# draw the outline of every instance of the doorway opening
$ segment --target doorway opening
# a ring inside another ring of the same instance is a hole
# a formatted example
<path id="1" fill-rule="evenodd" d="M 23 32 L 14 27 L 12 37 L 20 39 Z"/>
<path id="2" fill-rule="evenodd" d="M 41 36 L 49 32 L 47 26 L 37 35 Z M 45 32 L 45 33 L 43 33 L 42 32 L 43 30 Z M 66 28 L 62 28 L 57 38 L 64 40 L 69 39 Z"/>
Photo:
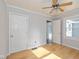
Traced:
<path id="1" fill-rule="evenodd" d="M 47 44 L 51 44 L 53 41 L 53 36 L 52 38 L 53 33 L 52 35 L 53 31 L 52 29 L 53 25 L 52 27 L 52 21 L 47 21 L 47 37 L 46 41 L 47 39 Z"/>

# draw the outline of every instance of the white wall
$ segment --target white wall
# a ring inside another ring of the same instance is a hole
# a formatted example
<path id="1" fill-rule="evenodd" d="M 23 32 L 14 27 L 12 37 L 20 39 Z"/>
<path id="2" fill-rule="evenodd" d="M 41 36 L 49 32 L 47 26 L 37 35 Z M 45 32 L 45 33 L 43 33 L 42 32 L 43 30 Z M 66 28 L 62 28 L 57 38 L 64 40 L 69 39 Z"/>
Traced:
<path id="1" fill-rule="evenodd" d="M 51 20 L 51 18 L 37 13 L 35 13 L 31 11 L 31 12 L 20 8 L 18 7 L 9 7 L 9 12 L 12 12 L 24 14 L 24 15 L 29 16 L 29 24 L 28 35 L 28 39 L 26 39 L 27 43 L 28 44 L 26 44 L 28 48 L 33 48 L 40 45 L 46 44 L 46 20 Z"/>
<path id="2" fill-rule="evenodd" d="M 64 40 L 63 41 L 63 45 L 76 49 L 78 49 L 79 51 L 79 38 L 69 38 L 65 36 L 66 32 L 65 34 L 65 20 L 69 19 L 70 20 L 74 19 L 75 18 L 79 18 L 78 14 L 79 16 L 79 9 L 73 9 L 73 10 L 65 12 L 61 15 L 56 17 L 54 20 L 58 21 L 56 20 L 62 20 L 63 23 L 62 24 L 62 37 L 58 40 L 57 41 L 54 37 L 53 41 L 54 39 L 54 42 L 58 43 L 61 42 L 60 39 Z M 59 23 L 61 22 L 56 22 L 58 23 L 54 23 L 55 28 L 53 29 L 57 28 L 56 29 L 55 31 L 59 32 L 59 31 L 58 27 L 59 29 Z M 56 37 L 57 38 L 60 38 L 58 37 L 57 36 L 60 36 L 61 34 L 60 32 L 60 34 L 56 35 Z M 61 33 L 61 29 L 60 31 Z M 58 26 L 57 27 L 57 25 L 58 25 Z M 60 27 L 61 27 L 61 26 L 60 25 Z"/>
<path id="3" fill-rule="evenodd" d="M 3 56 L 7 54 L 8 52 L 8 38 L 9 40 L 8 35 L 8 16 L 5 3 L 4 0 L 0 0 L 0 56 L 3 55 Z"/>
<path id="4" fill-rule="evenodd" d="M 75 21 L 75 18 L 79 18 L 79 16 L 73 16 L 68 18 L 66 17 L 62 20 L 64 20 L 63 23 L 63 29 L 62 27 L 63 31 L 63 36 L 62 34 L 63 38 L 63 45 L 68 46 L 72 48 L 78 49 L 79 51 L 79 37 L 68 37 L 66 36 L 65 27 L 65 20 L 69 19 L 72 20 L 74 19 Z"/>
<path id="5" fill-rule="evenodd" d="M 46 44 L 46 20 L 50 20 L 50 18 L 49 17 L 45 17 L 37 14 L 30 14 L 30 32 L 29 30 L 30 34 L 30 41 L 31 43 L 30 47 L 40 46 L 41 45 Z"/>

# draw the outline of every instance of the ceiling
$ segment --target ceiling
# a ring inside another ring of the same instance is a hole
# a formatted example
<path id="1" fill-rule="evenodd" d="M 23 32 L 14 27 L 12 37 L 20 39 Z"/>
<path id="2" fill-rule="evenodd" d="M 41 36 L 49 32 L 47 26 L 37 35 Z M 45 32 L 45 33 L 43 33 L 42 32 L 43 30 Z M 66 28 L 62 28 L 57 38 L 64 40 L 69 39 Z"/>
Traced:
<path id="1" fill-rule="evenodd" d="M 27 10 L 28 9 L 29 10 L 33 10 L 31 11 L 42 13 L 47 15 L 54 15 L 56 13 L 57 14 L 61 13 L 59 12 L 61 11 L 56 12 L 55 10 L 55 13 L 50 14 L 49 13 L 49 11 L 52 9 L 42 9 L 42 7 L 52 6 L 51 5 L 51 0 L 6 0 L 7 3 L 11 5 L 17 6 L 23 8 Z M 69 2 L 72 1 L 73 3 L 73 5 L 65 7 L 66 8 L 62 7 L 66 10 L 64 11 L 68 11 L 79 7 L 79 0 L 58 0 L 60 4 L 63 3 Z"/>

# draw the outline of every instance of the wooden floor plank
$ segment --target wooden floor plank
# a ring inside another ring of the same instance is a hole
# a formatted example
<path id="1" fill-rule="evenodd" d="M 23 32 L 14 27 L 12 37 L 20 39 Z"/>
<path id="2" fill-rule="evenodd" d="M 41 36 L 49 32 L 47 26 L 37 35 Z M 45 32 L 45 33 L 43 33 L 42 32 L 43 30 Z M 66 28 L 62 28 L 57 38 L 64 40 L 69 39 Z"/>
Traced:
<path id="1" fill-rule="evenodd" d="M 49 44 L 49 45 L 44 45 L 40 47 L 44 48 L 45 50 L 49 51 L 50 53 L 49 53 L 43 56 L 43 57 L 38 57 L 32 52 L 33 50 L 25 50 L 25 51 L 21 51 L 21 52 L 14 53 L 8 56 L 7 59 L 45 59 L 45 58 L 48 58 L 51 59 L 51 58 L 56 58 L 56 59 L 79 59 L 79 51 L 65 46 L 62 46 L 58 44 Z M 37 49 L 40 48 L 38 47 Z M 41 50 L 42 52 L 44 52 Z M 52 57 L 50 57 L 51 55 Z M 49 57 L 48 56 L 49 56 Z M 49 57 L 50 57 L 50 58 Z M 59 58 L 58 58 L 59 57 Z"/>

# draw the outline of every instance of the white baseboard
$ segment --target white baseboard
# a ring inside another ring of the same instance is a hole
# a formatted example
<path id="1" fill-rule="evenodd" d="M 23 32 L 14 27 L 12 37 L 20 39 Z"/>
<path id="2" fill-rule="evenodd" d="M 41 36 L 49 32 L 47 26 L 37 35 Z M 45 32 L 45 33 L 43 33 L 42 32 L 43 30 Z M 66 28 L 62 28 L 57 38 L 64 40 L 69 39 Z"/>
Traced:
<path id="1" fill-rule="evenodd" d="M 9 56 L 10 55 L 9 52 L 8 54 L 2 55 L 0 55 L 0 59 L 6 59 L 8 55 Z"/>
<path id="2" fill-rule="evenodd" d="M 65 44 L 63 44 L 63 45 L 74 49 L 79 50 L 79 48 L 69 45 Z"/>
<path id="3" fill-rule="evenodd" d="M 70 46 L 72 45 L 62 43 L 63 46 L 66 46 L 74 49 L 79 50 L 79 48 L 78 48 L 74 46 Z M 54 42 L 54 43 L 61 44 L 61 43 Z"/>
<path id="4" fill-rule="evenodd" d="M 0 59 L 5 59 L 5 56 L 4 55 L 0 55 Z"/>

